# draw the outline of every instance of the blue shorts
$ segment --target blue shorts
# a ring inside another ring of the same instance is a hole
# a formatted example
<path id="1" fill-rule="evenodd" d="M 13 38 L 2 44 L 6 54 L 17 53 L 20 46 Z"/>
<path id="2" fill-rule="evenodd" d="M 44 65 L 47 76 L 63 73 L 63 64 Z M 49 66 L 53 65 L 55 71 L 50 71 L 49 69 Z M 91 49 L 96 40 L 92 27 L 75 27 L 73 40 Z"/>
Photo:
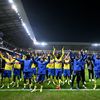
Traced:
<path id="1" fill-rule="evenodd" d="M 100 78 L 100 71 L 96 71 L 98 70 L 94 71 L 95 77 L 96 78 Z"/>
<path id="2" fill-rule="evenodd" d="M 32 75 L 36 75 L 36 68 L 32 68 Z"/>
<path id="3" fill-rule="evenodd" d="M 15 69 L 14 67 L 14 76 L 20 76 L 20 69 Z"/>
<path id="4" fill-rule="evenodd" d="M 37 82 L 43 82 L 45 79 L 45 74 L 39 74 L 37 77 Z"/>
<path id="5" fill-rule="evenodd" d="M 55 75 L 59 77 L 63 76 L 62 75 L 62 69 L 55 69 Z"/>
<path id="6" fill-rule="evenodd" d="M 11 71 L 9 70 L 4 70 L 3 75 L 3 77 L 11 78 Z"/>
<path id="7" fill-rule="evenodd" d="M 63 71 L 63 75 L 66 76 L 70 77 L 71 73 L 70 75 L 70 69 L 64 69 Z"/>
<path id="8" fill-rule="evenodd" d="M 23 75 L 25 79 L 33 78 L 32 77 L 32 72 L 23 72 Z"/>
<path id="9" fill-rule="evenodd" d="M 55 75 L 55 69 L 48 69 L 48 75 L 53 76 Z"/>

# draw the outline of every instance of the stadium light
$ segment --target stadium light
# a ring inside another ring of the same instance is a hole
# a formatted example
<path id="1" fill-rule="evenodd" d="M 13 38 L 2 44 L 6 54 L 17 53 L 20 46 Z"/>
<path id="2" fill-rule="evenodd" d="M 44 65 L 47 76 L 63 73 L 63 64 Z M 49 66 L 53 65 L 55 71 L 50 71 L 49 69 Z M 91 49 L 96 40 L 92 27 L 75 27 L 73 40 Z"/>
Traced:
<path id="1" fill-rule="evenodd" d="M 36 41 L 33 40 L 35 46 L 36 45 L 40 45 L 40 43 Z"/>
<path id="2" fill-rule="evenodd" d="M 14 2 L 14 0 L 8 0 L 11 5 L 11 7 L 17 14 L 22 23 L 22 25 L 31 39 L 33 40 L 34 44 L 35 45 L 37 45 L 44 46 L 48 44 L 44 42 L 38 42 L 35 38 L 31 37 L 31 35 L 27 26 L 24 22 L 20 15 L 20 13 L 18 11 L 17 7 Z"/>
<path id="3" fill-rule="evenodd" d="M 29 35 L 30 35 L 29 31 L 25 23 L 22 21 L 22 24 L 28 34 Z"/>
<path id="4" fill-rule="evenodd" d="M 100 46 L 100 44 L 96 43 L 93 43 L 92 46 L 96 47 Z"/>
<path id="5" fill-rule="evenodd" d="M 11 5 L 11 7 L 17 14 L 22 23 L 23 26 L 30 38 L 34 41 L 37 39 L 33 39 L 33 36 L 32 38 L 28 28 L 27 27 L 27 26 L 23 21 L 22 17 L 21 17 L 19 12 L 18 11 L 17 7 L 14 2 L 14 0 L 8 0 Z M 35 44 L 41 44 L 36 42 L 35 42 Z"/>
<path id="6" fill-rule="evenodd" d="M 27 34 L 30 36 L 30 33 Z"/>
<path id="7" fill-rule="evenodd" d="M 12 4 L 12 9 L 15 10 L 16 13 L 18 13 L 18 11 L 16 5 Z"/>
<path id="8" fill-rule="evenodd" d="M 42 46 L 46 46 L 48 44 L 46 42 L 42 42 L 41 44 Z"/>
<path id="9" fill-rule="evenodd" d="M 7 0 L 10 1 L 8 2 L 12 4 L 13 2 L 13 0 Z"/>
<path id="10" fill-rule="evenodd" d="M 33 40 L 34 44 L 34 45 L 43 46 L 43 47 L 47 45 L 47 43 L 45 42 L 39 42 L 35 40 Z"/>

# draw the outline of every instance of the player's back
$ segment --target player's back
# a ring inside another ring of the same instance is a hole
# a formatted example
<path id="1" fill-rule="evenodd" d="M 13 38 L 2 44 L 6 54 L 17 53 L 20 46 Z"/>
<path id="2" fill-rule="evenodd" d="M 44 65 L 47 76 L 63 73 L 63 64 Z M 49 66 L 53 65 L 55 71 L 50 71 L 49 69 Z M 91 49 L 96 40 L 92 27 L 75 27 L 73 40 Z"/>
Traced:
<path id="1" fill-rule="evenodd" d="M 46 61 L 40 62 L 42 61 L 38 61 L 38 74 L 46 74 L 46 67 L 47 63 L 44 62 Z"/>
<path id="2" fill-rule="evenodd" d="M 81 65 L 80 67 L 81 63 L 79 58 L 79 60 L 74 59 L 73 66 L 74 69 L 72 70 L 77 71 L 81 71 Z"/>
<path id="3" fill-rule="evenodd" d="M 100 60 L 96 59 L 94 63 L 94 70 L 100 70 Z"/>
<path id="4" fill-rule="evenodd" d="M 32 60 L 24 60 L 24 68 L 23 70 L 24 72 L 28 72 L 32 71 L 31 67 L 32 63 Z"/>

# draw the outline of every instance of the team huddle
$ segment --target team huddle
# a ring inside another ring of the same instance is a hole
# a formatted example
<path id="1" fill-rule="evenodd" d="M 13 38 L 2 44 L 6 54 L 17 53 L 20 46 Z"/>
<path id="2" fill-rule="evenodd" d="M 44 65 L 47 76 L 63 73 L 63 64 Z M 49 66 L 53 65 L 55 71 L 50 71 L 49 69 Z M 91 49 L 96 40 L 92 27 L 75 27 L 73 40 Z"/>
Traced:
<path id="1" fill-rule="evenodd" d="M 56 50 L 54 47 L 52 52 L 45 52 L 47 53 L 41 52 L 43 53 L 27 52 L 26 54 L 20 53 L 21 54 L 16 54 L 14 51 L 13 54 L 0 52 L 0 58 L 5 62 L 4 64 L 4 68 L 0 68 L 2 74 L 0 75 L 2 76 L 1 83 L 2 84 L 1 88 L 4 88 L 6 84 L 8 89 L 10 86 L 15 87 L 19 87 L 22 78 L 23 80 L 24 78 L 24 85 L 23 83 L 24 90 L 28 84 L 30 91 L 33 92 L 37 90 L 37 85 L 40 85 L 40 92 L 42 92 L 44 82 L 47 82 L 47 85 L 52 84 L 54 84 L 56 89 L 61 89 L 61 84 L 63 85 L 67 82 L 69 86 L 70 84 L 70 88 L 73 89 L 74 81 L 76 80 L 77 85 L 76 88 L 79 89 L 80 87 L 80 81 L 82 81 L 82 86 L 85 90 L 87 87 L 86 88 L 85 73 L 85 69 L 88 68 L 89 81 L 93 81 L 94 82 L 94 86 L 93 89 L 96 89 L 97 85 L 96 86 L 96 81 L 99 77 L 100 79 L 100 58 L 99 54 L 95 54 L 89 55 L 86 50 L 84 51 L 82 50 L 76 53 L 76 52 L 69 50 L 66 51 L 66 53 L 63 47 L 61 51 L 61 52 L 56 51 Z M 32 90 L 33 82 L 34 83 L 34 87 Z M 27 81 L 28 79 L 28 83 Z"/>

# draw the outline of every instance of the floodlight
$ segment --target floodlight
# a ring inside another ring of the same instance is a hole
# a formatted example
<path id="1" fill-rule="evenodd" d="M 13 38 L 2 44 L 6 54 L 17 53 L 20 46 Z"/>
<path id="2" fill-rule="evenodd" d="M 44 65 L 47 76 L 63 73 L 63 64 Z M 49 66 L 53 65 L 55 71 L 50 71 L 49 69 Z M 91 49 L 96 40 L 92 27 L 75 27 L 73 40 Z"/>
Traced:
<path id="1" fill-rule="evenodd" d="M 36 41 L 32 41 L 34 42 L 34 45 L 40 45 L 40 43 Z"/>
<path id="2" fill-rule="evenodd" d="M 30 36 L 29 31 L 25 23 L 22 21 L 22 24 L 28 34 L 28 36 L 29 34 Z"/>
<path id="3" fill-rule="evenodd" d="M 10 1 L 8 2 L 12 4 L 13 2 L 13 0 L 7 0 Z"/>
<path id="4" fill-rule="evenodd" d="M 91 45 L 97 47 L 100 46 L 100 44 L 96 43 L 94 43 Z"/>
<path id="5" fill-rule="evenodd" d="M 12 4 L 12 9 L 16 11 L 17 14 L 18 12 L 17 8 L 15 4 Z"/>
<path id="6" fill-rule="evenodd" d="M 41 44 L 42 46 L 46 46 L 48 44 L 46 42 L 42 42 Z"/>

